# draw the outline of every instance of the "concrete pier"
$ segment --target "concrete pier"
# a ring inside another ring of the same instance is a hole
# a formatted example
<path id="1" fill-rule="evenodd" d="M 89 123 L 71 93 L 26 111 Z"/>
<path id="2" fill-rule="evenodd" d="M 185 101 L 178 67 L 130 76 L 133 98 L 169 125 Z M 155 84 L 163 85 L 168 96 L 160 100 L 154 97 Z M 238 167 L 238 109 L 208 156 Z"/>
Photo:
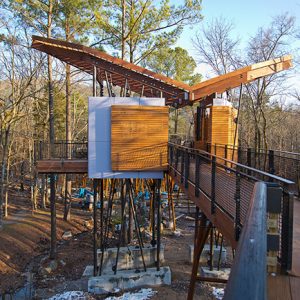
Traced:
<path id="1" fill-rule="evenodd" d="M 156 270 L 156 268 L 149 268 L 146 272 L 142 271 L 128 270 L 119 271 L 116 275 L 112 274 L 104 275 L 95 277 L 91 277 L 88 282 L 88 292 L 95 294 L 101 294 L 112 293 L 117 291 L 129 289 L 136 288 L 144 286 L 150 286 L 171 285 L 171 272 L 169 267 L 161 267 L 159 271 Z"/>
<path id="2" fill-rule="evenodd" d="M 200 258 L 200 263 L 207 263 L 207 262 L 210 258 L 210 245 L 206 244 L 205 244 L 201 255 Z M 220 246 L 216 247 L 214 244 L 213 259 L 213 264 L 216 265 L 218 264 L 220 250 Z M 194 250 L 194 245 L 189 245 L 189 260 L 192 264 L 193 260 Z M 227 250 L 223 247 L 222 249 L 221 260 L 221 264 L 226 263 Z"/>
<path id="3" fill-rule="evenodd" d="M 140 248 L 137 246 L 130 246 L 128 247 L 120 247 L 118 262 L 118 270 L 141 269 L 143 268 L 143 263 Z M 112 271 L 112 269 L 116 262 L 117 248 L 108 248 L 104 252 L 102 269 L 104 274 Z M 156 246 L 145 245 L 143 249 L 143 254 L 146 267 L 151 267 L 155 266 L 156 260 Z M 160 254 L 160 262 L 163 263 L 164 261 L 164 245 L 161 245 Z M 102 253 L 100 249 L 98 249 L 97 254 L 97 263 L 99 267 L 100 265 Z"/>

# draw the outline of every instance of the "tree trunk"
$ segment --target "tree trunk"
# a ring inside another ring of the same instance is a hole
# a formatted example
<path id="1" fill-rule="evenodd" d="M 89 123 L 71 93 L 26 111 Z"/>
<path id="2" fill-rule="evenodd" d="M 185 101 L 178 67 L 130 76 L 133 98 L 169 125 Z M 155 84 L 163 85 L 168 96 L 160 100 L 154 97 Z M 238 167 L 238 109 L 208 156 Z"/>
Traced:
<path id="1" fill-rule="evenodd" d="M 42 175 L 41 190 L 42 206 L 43 209 L 46 209 L 46 195 L 47 191 L 46 180 L 46 176 L 44 175 Z"/>
<path id="2" fill-rule="evenodd" d="M 125 35 L 126 17 L 126 1 L 124 0 L 122 0 L 122 4 L 121 2 L 122 8 L 122 29 L 121 35 L 122 33 L 121 42 L 121 58 L 124 59 L 125 57 L 125 50 L 126 40 Z"/>
<path id="3" fill-rule="evenodd" d="M 66 144 L 67 142 L 66 149 L 66 155 L 68 159 L 71 158 L 71 153 L 70 144 L 68 144 L 72 141 L 71 124 L 71 92 L 70 94 L 71 86 L 71 80 L 70 65 L 66 63 L 66 126 Z M 66 174 L 65 181 L 65 188 L 64 199 L 65 197 L 64 205 L 64 220 L 68 222 L 71 218 L 71 195 L 72 185 L 71 176 L 68 174 Z M 69 19 L 67 15 L 66 20 L 65 30 L 66 36 L 66 41 L 70 41 L 70 32 Z"/>
<path id="4" fill-rule="evenodd" d="M 0 230 L 2 229 L 3 223 L 3 204 L 5 204 L 5 184 L 7 168 L 7 156 L 9 141 L 8 142 L 9 137 L 10 127 L 5 130 L 3 147 L 2 154 L 1 166 L 0 191 Z"/>
<path id="5" fill-rule="evenodd" d="M 53 86 L 52 63 L 52 57 L 48 54 L 48 72 L 49 106 L 49 136 L 51 151 L 52 154 L 54 150 L 55 133 L 54 130 L 54 96 Z M 56 245 L 56 205 L 55 200 L 56 202 L 55 187 L 55 178 L 54 174 L 50 174 L 50 198 L 51 206 L 50 204 L 51 216 L 51 234 L 50 257 L 51 259 L 55 259 L 57 254 Z M 51 38 L 52 21 L 53 13 L 53 0 L 49 0 L 48 20 L 47 27 L 47 38 Z"/>

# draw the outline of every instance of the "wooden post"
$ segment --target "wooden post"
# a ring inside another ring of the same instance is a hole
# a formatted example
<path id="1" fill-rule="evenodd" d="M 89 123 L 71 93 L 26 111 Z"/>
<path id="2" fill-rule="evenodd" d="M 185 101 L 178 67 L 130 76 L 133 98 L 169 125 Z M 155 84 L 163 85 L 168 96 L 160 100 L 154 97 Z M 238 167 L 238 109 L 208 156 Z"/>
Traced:
<path id="1" fill-rule="evenodd" d="M 194 295 L 195 285 L 197 279 L 197 275 L 199 264 L 200 257 L 204 246 L 212 226 L 210 222 L 207 224 L 208 221 L 205 215 L 202 213 L 200 221 L 200 225 L 198 231 L 197 229 L 196 246 L 194 249 L 193 263 L 191 276 L 188 294 L 187 300 L 192 300 Z"/>
<path id="2" fill-rule="evenodd" d="M 96 206 L 98 190 L 98 179 L 94 179 L 93 182 L 94 195 L 93 204 L 93 222 L 94 220 L 93 229 L 93 267 L 94 265 L 93 272 L 94 276 L 96 276 L 98 272 L 97 271 L 97 206 Z"/>

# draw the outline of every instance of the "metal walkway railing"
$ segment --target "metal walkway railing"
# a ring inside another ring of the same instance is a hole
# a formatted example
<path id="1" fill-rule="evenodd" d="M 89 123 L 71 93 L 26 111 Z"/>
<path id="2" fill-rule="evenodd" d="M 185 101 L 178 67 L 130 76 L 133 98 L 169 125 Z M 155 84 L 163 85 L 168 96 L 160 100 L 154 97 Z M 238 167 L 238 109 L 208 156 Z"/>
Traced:
<path id="1" fill-rule="evenodd" d="M 251 198 L 254 188 L 255 182 L 272 182 L 282 188 L 281 209 L 278 220 L 279 224 L 279 240 L 280 246 L 278 254 L 278 260 L 283 271 L 290 270 L 292 265 L 292 244 L 293 222 L 293 193 L 290 191 L 294 183 L 289 180 L 252 168 L 230 160 L 222 158 L 207 152 L 191 148 L 184 147 L 176 144 L 169 143 L 169 163 L 170 173 L 177 182 L 183 187 L 190 197 L 216 226 L 220 228 L 229 239 L 238 241 L 242 227 L 245 223 L 248 209 L 251 202 Z"/>
<path id="2" fill-rule="evenodd" d="M 206 151 L 223 158 L 236 161 L 244 165 L 288 179 L 294 182 L 293 190 L 300 196 L 300 153 L 276 150 L 271 150 L 259 149 L 258 151 L 253 148 L 238 147 L 231 145 L 213 144 L 207 143 L 205 147 Z"/>
<path id="3" fill-rule="evenodd" d="M 36 141 L 34 145 L 35 160 L 39 160 L 72 159 L 88 159 L 88 142 L 69 141 L 71 142 L 62 141 L 58 141 L 52 144 L 48 142 L 44 141 Z"/>

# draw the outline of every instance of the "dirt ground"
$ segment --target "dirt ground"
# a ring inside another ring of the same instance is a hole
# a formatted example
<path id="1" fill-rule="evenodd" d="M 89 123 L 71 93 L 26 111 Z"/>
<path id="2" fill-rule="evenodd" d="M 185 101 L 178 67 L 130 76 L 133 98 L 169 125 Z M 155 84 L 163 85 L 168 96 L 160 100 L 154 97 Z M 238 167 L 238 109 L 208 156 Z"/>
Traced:
<path id="1" fill-rule="evenodd" d="M 26 278 L 25 274 L 26 268 L 33 259 L 38 256 L 47 256 L 49 252 L 50 230 L 50 215 L 49 210 L 44 210 L 40 209 L 32 214 L 28 192 L 22 192 L 12 191 L 12 197 L 9 206 L 9 215 L 4 222 L 4 227 L 0 234 L 0 294 L 14 291 L 23 285 Z M 77 234 L 87 230 L 84 225 L 84 221 L 90 218 L 91 213 L 77 209 L 72 209 L 72 220 L 69 222 L 64 222 L 62 214 L 62 204 L 57 203 L 57 237 L 58 241 L 62 239 L 63 232 L 70 231 L 74 234 Z"/>
<path id="2" fill-rule="evenodd" d="M 20 207 L 26 199 L 16 194 L 11 209 L 12 215 L 6 221 L 4 229 L 0 234 L 0 293 L 15 291 L 26 282 L 28 287 L 28 271 L 30 271 L 30 288 L 35 291 L 31 294 L 23 294 L 13 299 L 47 299 L 58 293 L 62 293 L 66 291 L 87 291 L 87 279 L 82 279 L 82 274 L 86 266 L 92 264 L 93 253 L 91 228 L 84 226 L 85 221 L 91 220 L 91 213 L 80 209 L 72 209 L 72 222 L 65 222 L 62 218 L 62 204 L 57 204 L 57 223 L 58 255 L 55 265 L 55 270 L 48 274 L 43 273 L 44 268 L 48 266 L 51 262 L 48 257 L 49 249 L 50 220 L 49 211 L 40 210 L 32 215 L 30 209 L 30 203 L 27 203 L 26 209 Z M 177 237 L 168 230 L 164 230 L 161 241 L 165 246 L 165 265 L 171 266 L 172 282 L 171 286 L 164 286 L 152 289 L 159 292 L 150 299 L 156 300 L 164 299 L 169 300 L 186 299 L 192 266 L 189 260 L 188 245 L 193 244 L 194 222 L 182 216 L 177 223 L 177 229 L 182 233 Z M 212 285 L 204 283 L 197 283 L 196 286 L 194 299 L 215 299 L 212 295 Z M 69 240 L 62 240 L 62 234 L 67 231 L 71 231 L 73 235 Z M 105 299 L 106 297 L 88 296 L 88 299 Z M 183 213 L 181 208 L 177 208 L 177 216 Z M 213 284 L 217 287 L 224 287 L 221 285 Z"/>

